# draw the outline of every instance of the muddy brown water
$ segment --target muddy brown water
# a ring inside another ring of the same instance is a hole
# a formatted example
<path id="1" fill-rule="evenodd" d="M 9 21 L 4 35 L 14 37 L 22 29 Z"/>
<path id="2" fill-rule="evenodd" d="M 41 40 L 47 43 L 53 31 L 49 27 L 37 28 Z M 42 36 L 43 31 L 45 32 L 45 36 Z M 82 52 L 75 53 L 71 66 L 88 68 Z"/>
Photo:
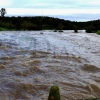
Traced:
<path id="1" fill-rule="evenodd" d="M 93 98 L 97 97 L 100 98 L 100 36 L 92 33 L 89 34 L 84 32 L 76 33 L 71 32 L 73 31 L 66 31 L 62 33 L 49 31 L 44 31 L 43 34 L 40 34 L 40 31 L 34 32 L 36 31 L 11 31 L 13 32 L 7 31 L 3 31 L 5 32 L 0 32 L 0 100 L 47 100 L 49 94 L 49 90 L 52 85 L 54 84 L 58 85 L 60 89 L 61 99 L 62 100 L 73 100 L 85 98 Z"/>

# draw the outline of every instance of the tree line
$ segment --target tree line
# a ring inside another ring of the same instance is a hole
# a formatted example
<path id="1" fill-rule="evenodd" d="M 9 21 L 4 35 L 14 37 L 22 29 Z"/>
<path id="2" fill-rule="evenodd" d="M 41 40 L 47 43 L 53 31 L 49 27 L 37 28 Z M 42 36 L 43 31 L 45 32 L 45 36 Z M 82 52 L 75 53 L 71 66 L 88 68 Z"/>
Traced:
<path id="1" fill-rule="evenodd" d="M 0 11 L 1 13 L 2 11 L 0 19 L 0 29 L 7 30 L 75 30 L 76 33 L 78 29 L 79 30 L 83 30 L 83 29 L 87 31 L 85 32 L 95 32 L 99 30 L 100 30 L 100 22 L 99 18 L 98 20 L 89 21 L 85 22 L 80 22 L 67 20 L 51 17 L 46 16 L 42 16 L 26 17 L 20 17 L 22 16 L 14 17 L 16 16 L 8 17 L 4 17 L 5 13 L 6 15 L 6 11 L 3 7 Z"/>

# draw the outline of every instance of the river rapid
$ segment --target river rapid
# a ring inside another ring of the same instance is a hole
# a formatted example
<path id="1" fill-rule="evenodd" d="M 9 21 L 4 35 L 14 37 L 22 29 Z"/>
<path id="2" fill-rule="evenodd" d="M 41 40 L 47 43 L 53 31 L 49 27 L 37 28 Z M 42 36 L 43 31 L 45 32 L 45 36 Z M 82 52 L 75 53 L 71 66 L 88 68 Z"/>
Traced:
<path id="1" fill-rule="evenodd" d="M 58 85 L 60 90 L 61 98 L 61 100 L 75 100 L 85 98 L 93 98 L 97 97 L 100 98 L 100 36 L 96 34 L 92 33 L 85 33 L 85 31 L 79 31 L 79 33 L 75 33 L 72 31 L 57 32 L 49 31 L 43 31 L 43 34 L 41 34 L 41 31 L 1 31 L 0 34 L 0 100 L 47 100 L 49 93 L 50 87 L 54 84 Z"/>

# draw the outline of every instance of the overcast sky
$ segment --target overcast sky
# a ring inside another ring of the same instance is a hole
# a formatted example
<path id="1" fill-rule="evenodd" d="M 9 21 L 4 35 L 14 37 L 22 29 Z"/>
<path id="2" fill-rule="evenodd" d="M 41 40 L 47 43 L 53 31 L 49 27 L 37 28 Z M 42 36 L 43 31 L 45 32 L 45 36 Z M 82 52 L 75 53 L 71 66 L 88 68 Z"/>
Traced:
<path id="1" fill-rule="evenodd" d="M 100 19 L 100 0 L 0 0 L 0 7 L 2 8 L 6 8 L 7 13 L 6 16 L 48 16 L 57 17 L 63 19 L 74 21 L 82 21 L 95 20 Z"/>

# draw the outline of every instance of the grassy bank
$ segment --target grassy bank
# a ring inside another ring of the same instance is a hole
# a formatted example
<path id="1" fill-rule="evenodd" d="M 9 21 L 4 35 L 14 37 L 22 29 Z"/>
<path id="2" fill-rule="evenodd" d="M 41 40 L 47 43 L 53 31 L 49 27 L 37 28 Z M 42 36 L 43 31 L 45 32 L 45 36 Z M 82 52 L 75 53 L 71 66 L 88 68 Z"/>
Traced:
<path id="1" fill-rule="evenodd" d="M 100 31 L 99 29 L 96 33 L 99 35 L 100 35 Z"/>
<path id="2" fill-rule="evenodd" d="M 7 31 L 9 29 L 1 27 L 0 26 L 0 31 Z"/>

